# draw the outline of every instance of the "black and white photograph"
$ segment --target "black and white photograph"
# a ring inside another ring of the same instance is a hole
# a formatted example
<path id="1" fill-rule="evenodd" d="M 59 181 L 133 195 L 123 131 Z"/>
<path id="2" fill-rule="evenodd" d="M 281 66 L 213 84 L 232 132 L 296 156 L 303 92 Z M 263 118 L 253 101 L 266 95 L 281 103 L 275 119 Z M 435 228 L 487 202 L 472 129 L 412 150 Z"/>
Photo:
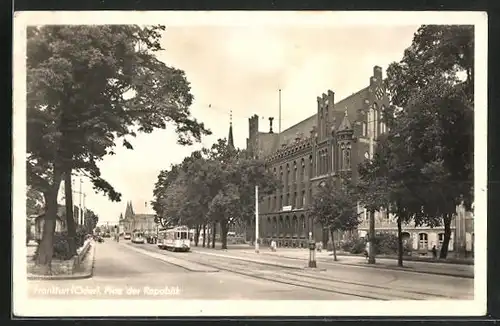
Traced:
<path id="1" fill-rule="evenodd" d="M 302 12 L 186 11 L 144 12 L 50 12 L 17 12 L 14 18 L 13 87 L 13 313 L 18 316 L 378 316 L 472 316 L 486 313 L 486 265 L 487 15 L 480 12 Z"/>

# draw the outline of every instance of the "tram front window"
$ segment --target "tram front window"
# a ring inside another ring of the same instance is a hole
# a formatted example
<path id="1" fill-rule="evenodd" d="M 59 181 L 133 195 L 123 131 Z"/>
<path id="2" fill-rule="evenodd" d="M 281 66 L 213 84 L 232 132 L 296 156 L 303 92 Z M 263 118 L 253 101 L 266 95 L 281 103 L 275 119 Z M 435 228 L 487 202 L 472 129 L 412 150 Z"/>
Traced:
<path id="1" fill-rule="evenodd" d="M 187 239 L 188 237 L 188 236 L 187 232 L 182 232 L 180 233 L 181 237 L 179 238 L 183 239 Z"/>

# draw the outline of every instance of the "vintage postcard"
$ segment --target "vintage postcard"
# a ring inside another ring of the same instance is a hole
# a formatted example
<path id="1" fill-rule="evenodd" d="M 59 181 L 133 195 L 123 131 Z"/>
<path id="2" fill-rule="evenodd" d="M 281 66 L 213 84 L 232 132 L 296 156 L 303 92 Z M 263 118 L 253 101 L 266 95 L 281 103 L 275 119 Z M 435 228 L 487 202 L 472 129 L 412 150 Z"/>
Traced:
<path id="1" fill-rule="evenodd" d="M 15 12 L 14 21 L 13 313 L 17 316 L 428 316 L 483 315 L 486 311 L 486 260 L 487 14 L 478 12 L 182 12 L 53 12 Z"/>

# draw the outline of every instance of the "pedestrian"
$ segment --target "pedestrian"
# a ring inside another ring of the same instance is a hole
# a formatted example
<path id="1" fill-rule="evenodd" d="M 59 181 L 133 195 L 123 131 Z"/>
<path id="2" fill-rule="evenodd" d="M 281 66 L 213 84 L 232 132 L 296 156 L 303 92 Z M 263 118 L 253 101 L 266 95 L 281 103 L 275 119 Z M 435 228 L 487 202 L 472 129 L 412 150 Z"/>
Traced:
<path id="1" fill-rule="evenodd" d="M 271 249 L 274 253 L 276 250 L 276 244 L 275 240 L 272 240 L 271 243 Z"/>
<path id="2" fill-rule="evenodd" d="M 436 259 L 437 257 L 437 250 L 435 244 L 432 248 L 432 250 L 433 258 Z"/>
<path id="3" fill-rule="evenodd" d="M 371 248 L 370 241 L 367 241 L 366 243 L 365 250 L 364 255 L 365 253 L 365 259 L 368 260 L 369 258 Z"/>

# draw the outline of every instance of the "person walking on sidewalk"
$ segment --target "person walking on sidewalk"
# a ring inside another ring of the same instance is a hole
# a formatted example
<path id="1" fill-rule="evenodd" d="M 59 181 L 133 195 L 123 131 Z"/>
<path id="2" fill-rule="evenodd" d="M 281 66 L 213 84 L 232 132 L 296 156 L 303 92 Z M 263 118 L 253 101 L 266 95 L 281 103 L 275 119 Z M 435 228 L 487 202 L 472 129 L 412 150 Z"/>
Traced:
<path id="1" fill-rule="evenodd" d="M 367 241 L 366 243 L 364 255 L 365 255 L 365 259 L 368 261 L 370 253 L 371 248 L 371 244 L 370 241 Z"/>
<path id="2" fill-rule="evenodd" d="M 432 250 L 433 258 L 436 259 L 437 257 L 437 250 L 435 244 L 432 248 Z"/>
<path id="3" fill-rule="evenodd" d="M 276 241 L 273 239 L 271 242 L 271 251 L 275 252 L 276 250 Z"/>

